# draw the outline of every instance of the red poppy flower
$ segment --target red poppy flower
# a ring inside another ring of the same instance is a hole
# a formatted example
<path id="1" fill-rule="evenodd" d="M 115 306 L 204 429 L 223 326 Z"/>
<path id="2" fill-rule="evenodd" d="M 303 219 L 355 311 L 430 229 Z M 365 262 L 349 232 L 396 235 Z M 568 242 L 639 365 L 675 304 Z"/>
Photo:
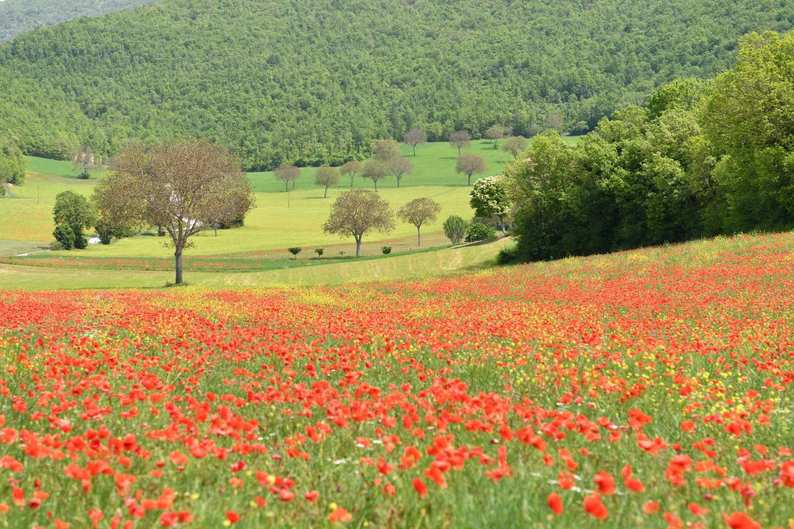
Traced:
<path id="1" fill-rule="evenodd" d="M 750 516 L 743 512 L 735 512 L 729 515 L 723 515 L 724 520 L 730 529 L 762 529 L 760 524 L 756 523 Z"/>
<path id="2" fill-rule="evenodd" d="M 602 520 L 608 518 L 608 511 L 606 507 L 603 503 L 599 494 L 595 493 L 585 497 L 583 504 L 585 512 L 597 519 Z"/>
<path id="3" fill-rule="evenodd" d="M 559 515 L 563 513 L 564 508 L 562 498 L 557 493 L 553 492 L 547 497 L 547 503 L 549 507 L 555 515 Z"/>

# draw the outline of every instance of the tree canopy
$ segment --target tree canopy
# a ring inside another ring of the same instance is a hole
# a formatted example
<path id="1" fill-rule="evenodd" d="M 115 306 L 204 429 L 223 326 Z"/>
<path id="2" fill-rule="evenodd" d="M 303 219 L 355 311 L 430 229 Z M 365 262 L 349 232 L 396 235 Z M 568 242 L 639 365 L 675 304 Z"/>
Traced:
<path id="1" fill-rule="evenodd" d="M 218 223 L 230 224 L 242 219 L 253 203 L 250 185 L 240 170 L 240 162 L 226 148 L 201 140 L 187 140 L 154 145 L 132 144 L 113 159 L 113 172 L 97 193 L 96 202 L 104 210 L 100 212 L 105 218 L 123 217 L 110 222 L 114 225 L 139 223 L 162 227 L 170 237 L 174 248 L 175 264 L 175 284 L 182 284 L 182 254 L 193 235 Z"/>
<path id="2" fill-rule="evenodd" d="M 709 83 L 684 78 L 659 88 L 644 106 L 628 106 L 603 121 L 574 147 L 566 145 L 557 133 L 546 133 L 536 137 L 526 152 L 504 169 L 517 210 L 516 229 L 519 236 L 518 254 L 525 259 L 545 259 L 687 240 L 694 238 L 745 231 L 792 229 L 794 223 L 794 99 L 794 34 L 752 34 L 743 39 L 737 65 Z"/>
<path id="3" fill-rule="evenodd" d="M 83 143 L 104 157 L 115 154 L 132 139 L 149 140 L 202 135 L 233 150 L 248 169 L 272 168 L 284 163 L 299 165 L 335 165 L 367 155 L 375 138 L 401 138 L 414 127 L 425 131 L 429 140 L 444 140 L 455 130 L 466 130 L 477 139 L 496 123 L 511 128 L 514 134 L 530 137 L 548 126 L 579 133 L 594 128 L 600 119 L 628 103 L 638 103 L 658 85 L 680 76 L 711 77 L 734 63 L 737 37 L 751 30 L 788 30 L 794 22 L 792 2 L 744 0 L 680 0 L 649 2 L 642 0 L 526 0 L 457 0 L 454 5 L 438 0 L 403 2 L 380 0 L 342 2 L 331 0 L 260 1 L 160 0 L 152 6 L 69 22 L 20 35 L 0 48 L 0 129 L 17 137 L 25 153 L 67 158 Z"/>
<path id="4" fill-rule="evenodd" d="M 326 233 L 335 234 L 354 237 L 356 248 L 356 256 L 360 256 L 361 246 L 364 234 L 372 230 L 387 232 L 394 229 L 394 216 L 389 204 L 376 193 L 368 190 L 351 190 L 341 194 L 333 204 L 331 213 L 323 228 Z"/>

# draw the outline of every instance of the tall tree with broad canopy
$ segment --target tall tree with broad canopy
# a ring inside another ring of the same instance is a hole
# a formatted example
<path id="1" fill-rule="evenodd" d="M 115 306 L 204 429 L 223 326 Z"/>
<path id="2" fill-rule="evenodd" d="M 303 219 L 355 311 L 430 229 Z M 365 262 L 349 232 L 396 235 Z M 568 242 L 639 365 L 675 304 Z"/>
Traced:
<path id="1" fill-rule="evenodd" d="M 328 166 L 324 166 L 319 168 L 318 168 L 315 174 L 315 180 L 316 184 L 324 187 L 324 198 L 327 198 L 328 191 L 329 187 L 336 186 L 339 182 L 340 177 L 338 169 Z"/>
<path id="2" fill-rule="evenodd" d="M 363 168 L 362 176 L 373 181 L 375 191 L 378 191 L 378 181 L 386 177 L 389 173 L 389 166 L 388 162 L 382 161 L 377 159 L 373 159 L 366 162 Z"/>
<path id="3" fill-rule="evenodd" d="M 331 213 L 323 228 L 326 233 L 354 237 L 356 246 L 356 257 L 360 256 L 361 245 L 364 235 L 371 230 L 383 232 L 388 232 L 394 229 L 394 217 L 389 204 L 376 193 L 368 190 L 353 190 L 342 193 L 333 204 Z"/>
<path id="4" fill-rule="evenodd" d="M 456 172 L 467 175 L 467 185 L 471 185 L 471 179 L 473 175 L 483 173 L 487 167 L 486 161 L 481 156 L 472 154 L 464 154 L 459 157 L 456 164 Z"/>
<path id="5" fill-rule="evenodd" d="M 471 137 L 468 132 L 463 130 L 459 130 L 454 132 L 449 135 L 449 143 L 458 150 L 458 155 L 460 156 L 463 148 L 467 147 L 471 141 Z"/>
<path id="6" fill-rule="evenodd" d="M 388 162 L 396 158 L 401 156 L 400 147 L 399 143 L 392 139 L 376 140 L 372 147 L 374 159 L 384 162 Z"/>
<path id="7" fill-rule="evenodd" d="M 98 202 L 107 197 L 105 214 L 111 215 L 115 212 L 129 217 L 113 223 L 137 223 L 163 227 L 170 237 L 174 249 L 175 267 L 175 284 L 183 284 L 182 252 L 189 246 L 191 237 L 216 222 L 232 223 L 238 220 L 254 205 L 250 185 L 241 170 L 239 160 L 225 148 L 202 140 L 188 140 L 157 145 L 134 144 L 123 150 L 113 161 L 112 172 L 99 195 Z M 218 203 L 238 202 L 246 211 L 230 208 L 219 210 Z M 242 193 L 249 200 L 239 200 Z"/>
<path id="8" fill-rule="evenodd" d="M 429 198 L 423 197 L 414 199 L 398 210 L 398 217 L 407 223 L 413 224 L 417 230 L 417 245 L 421 248 L 421 227 L 425 224 L 430 223 L 436 220 L 438 214 L 441 210 L 441 206 L 436 202 Z"/>
<path id="9" fill-rule="evenodd" d="M 427 135 L 422 129 L 418 128 L 412 128 L 405 134 L 404 139 L 405 144 L 410 146 L 412 149 L 414 158 L 416 155 L 416 149 L 419 144 L 424 144 L 427 140 Z"/>
<path id="10" fill-rule="evenodd" d="M 352 160 L 347 162 L 340 167 L 339 171 L 342 176 L 349 176 L 350 180 L 350 189 L 352 189 L 354 184 L 354 178 L 362 172 L 363 166 L 361 162 L 356 160 Z"/>
<path id="11" fill-rule="evenodd" d="M 300 177 L 300 169 L 293 165 L 287 164 L 283 164 L 274 169 L 274 176 L 285 184 L 285 192 L 289 191 L 290 187 L 294 188 L 296 180 Z"/>
<path id="12" fill-rule="evenodd" d="M 388 162 L 388 172 L 395 177 L 397 186 L 399 189 L 402 177 L 409 173 L 414 169 L 409 159 L 401 156 L 400 156 L 393 159 Z"/>
<path id="13" fill-rule="evenodd" d="M 515 158 L 520 153 L 526 149 L 528 145 L 527 139 L 521 136 L 514 136 L 507 139 L 503 144 L 502 149 L 505 151 L 510 153 Z"/>

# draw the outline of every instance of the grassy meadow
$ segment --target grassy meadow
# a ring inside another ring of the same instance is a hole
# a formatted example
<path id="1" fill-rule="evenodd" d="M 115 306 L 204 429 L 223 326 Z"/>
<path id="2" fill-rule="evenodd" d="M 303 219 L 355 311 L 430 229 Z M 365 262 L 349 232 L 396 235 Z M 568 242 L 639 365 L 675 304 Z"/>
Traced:
<path id="1" fill-rule="evenodd" d="M 248 173 L 249 178 L 256 193 L 256 206 L 246 218 L 246 226 L 240 229 L 219 231 L 217 235 L 209 231 L 196 236 L 190 255 L 211 255 L 275 250 L 295 246 L 307 247 L 308 252 L 314 247 L 345 244 L 351 242 L 322 232 L 322 227 L 335 197 L 349 187 L 349 180 L 343 179 L 339 186 L 330 190 L 328 198 L 323 198 L 323 190 L 314 184 L 314 168 L 303 168 L 294 191 L 284 192 L 283 184 L 275 179 L 272 172 Z M 89 197 L 102 171 L 94 171 L 91 181 L 77 179 L 77 171 L 70 162 L 30 158 L 25 185 L 14 188 L 12 198 L 0 201 L 0 217 L 8 219 L 0 225 L 0 241 L 23 241 L 32 245 L 45 245 L 52 241 L 52 208 L 57 194 L 68 189 Z M 399 190 L 393 177 L 379 182 L 379 190 L 395 210 L 413 198 L 429 196 L 441 204 L 442 210 L 438 222 L 424 227 L 427 241 L 440 232 L 442 220 L 451 214 L 471 217 L 465 176 L 455 173 L 456 149 L 445 142 L 419 145 L 415 158 L 407 146 L 402 147 L 414 166 L 413 172 L 405 176 Z M 165 257 L 171 253 L 157 237 L 140 236 L 115 242 L 109 246 L 93 245 L 85 251 L 58 252 L 73 257 Z M 511 157 L 488 141 L 473 141 L 465 151 L 482 155 L 489 165 L 485 175 L 498 174 Z M 364 239 L 368 242 L 408 240 L 415 235 L 414 227 L 398 222 L 396 230 L 387 234 L 373 233 Z M 372 188 L 372 181 L 358 177 L 353 180 L 355 188 Z M 408 242 L 403 250 L 415 250 Z"/>

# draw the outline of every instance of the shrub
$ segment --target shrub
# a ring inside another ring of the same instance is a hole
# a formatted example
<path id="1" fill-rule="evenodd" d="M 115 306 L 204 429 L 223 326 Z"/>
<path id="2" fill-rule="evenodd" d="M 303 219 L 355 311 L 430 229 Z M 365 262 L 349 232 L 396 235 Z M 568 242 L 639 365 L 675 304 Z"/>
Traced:
<path id="1" fill-rule="evenodd" d="M 497 263 L 502 265 L 515 263 L 519 261 L 519 254 L 517 246 L 512 246 L 510 247 L 501 249 L 497 257 Z"/>
<path id="2" fill-rule="evenodd" d="M 99 237 L 101 244 L 106 245 L 111 244 L 112 239 L 114 236 L 114 230 L 111 224 L 107 222 L 101 220 L 97 222 L 95 227 L 98 238 Z"/>
<path id="3" fill-rule="evenodd" d="M 454 245 L 460 244 L 464 239 L 467 230 L 468 224 L 463 218 L 454 215 L 447 218 L 443 225 L 445 235 L 452 243 Z"/>
<path id="4" fill-rule="evenodd" d="M 496 239 L 496 230 L 491 226 L 478 219 L 476 219 L 467 227 L 465 239 L 468 242 L 486 241 Z"/>
<path id="5" fill-rule="evenodd" d="M 324 253 L 324 248 L 317 248 L 314 250 L 318 257 L 322 257 Z"/>
<path id="6" fill-rule="evenodd" d="M 77 248 L 82 249 L 86 247 L 88 243 L 82 231 L 92 226 L 95 222 L 95 212 L 85 197 L 70 191 L 66 191 L 57 195 L 55 205 L 53 209 L 53 219 L 57 228 L 53 234 L 65 249 Z"/>
<path id="7" fill-rule="evenodd" d="M 53 233 L 54 237 L 58 242 L 62 248 L 66 250 L 70 250 L 74 247 L 75 239 L 73 230 L 67 225 L 57 225 Z"/>
<path id="8" fill-rule="evenodd" d="M 390 246 L 383 246 L 382 249 L 382 253 L 385 255 L 387 255 L 391 253 L 392 249 L 392 247 Z"/>
<path id="9" fill-rule="evenodd" d="M 289 253 L 291 253 L 292 254 L 294 259 L 296 259 L 298 254 L 302 251 L 302 248 L 300 247 L 292 247 L 288 249 Z"/>

